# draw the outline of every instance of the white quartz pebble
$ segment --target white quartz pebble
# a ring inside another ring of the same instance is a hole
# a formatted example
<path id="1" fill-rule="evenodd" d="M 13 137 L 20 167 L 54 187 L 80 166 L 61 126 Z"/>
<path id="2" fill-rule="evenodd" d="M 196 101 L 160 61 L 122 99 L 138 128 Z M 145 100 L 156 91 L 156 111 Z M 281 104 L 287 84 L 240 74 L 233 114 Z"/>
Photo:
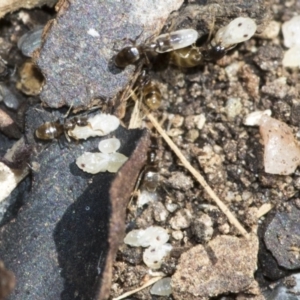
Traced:
<path id="1" fill-rule="evenodd" d="M 137 205 L 138 207 L 142 207 L 146 204 L 150 202 L 152 202 L 157 201 L 158 195 L 157 197 L 157 193 L 153 192 L 149 192 L 148 190 L 144 189 L 142 189 L 139 194 L 138 197 L 137 201 Z"/>
<path id="2" fill-rule="evenodd" d="M 242 109 L 242 105 L 241 100 L 240 98 L 229 98 L 226 103 L 225 111 L 229 120 L 233 120 L 237 115 L 239 115 Z"/>
<path id="3" fill-rule="evenodd" d="M 258 35 L 259 38 L 268 39 L 272 39 L 276 38 L 279 34 L 281 25 L 282 24 L 274 20 L 271 20 L 266 26 L 264 30 L 261 34 Z"/>
<path id="4" fill-rule="evenodd" d="M 291 128 L 286 124 L 282 122 L 265 115 L 263 115 L 260 120 L 260 132 L 262 136 L 264 144 L 264 164 L 265 172 L 272 174 L 287 175 L 292 174 L 300 163 L 300 149 L 299 145 L 295 139 Z"/>
<path id="5" fill-rule="evenodd" d="M 165 277 L 156 282 L 152 287 L 150 291 L 151 294 L 161 296 L 168 296 L 170 295 L 172 291 L 171 282 L 171 278 L 169 277 Z"/>
<path id="6" fill-rule="evenodd" d="M 115 152 L 120 148 L 121 144 L 120 140 L 116 138 L 108 138 L 110 139 L 106 139 L 99 142 L 99 146 L 98 147 L 100 151 L 100 152 L 105 153 L 111 153 Z"/>
<path id="7" fill-rule="evenodd" d="M 244 125 L 251 126 L 259 126 L 264 145 L 264 168 L 266 173 L 284 175 L 288 175 L 293 173 L 300 163 L 300 148 L 298 143 L 295 139 L 291 128 L 286 124 L 280 121 L 270 117 L 272 111 L 268 110 L 263 111 L 256 111 L 249 114 L 244 121 Z"/>
<path id="8" fill-rule="evenodd" d="M 249 126 L 259 126 L 260 124 L 261 117 L 264 115 L 271 116 L 271 110 L 267 109 L 269 110 L 261 111 L 255 111 L 249 114 L 245 117 L 244 122 L 243 120 L 244 125 Z"/>
<path id="9" fill-rule="evenodd" d="M 300 46 L 300 16 L 298 15 L 287 21 L 282 25 L 282 30 L 284 41 L 284 43 L 285 47 L 290 48 L 294 46 Z"/>
<path id="10" fill-rule="evenodd" d="M 300 67 L 300 46 L 294 46 L 292 47 L 284 53 L 284 55 L 282 63 L 284 67 L 289 67 L 291 68 Z"/>

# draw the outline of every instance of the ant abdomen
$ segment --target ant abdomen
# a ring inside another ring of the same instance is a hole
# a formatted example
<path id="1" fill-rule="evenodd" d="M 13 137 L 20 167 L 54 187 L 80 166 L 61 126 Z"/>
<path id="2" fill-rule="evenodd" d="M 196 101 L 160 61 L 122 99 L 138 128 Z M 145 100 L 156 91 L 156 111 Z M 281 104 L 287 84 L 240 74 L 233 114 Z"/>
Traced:
<path id="1" fill-rule="evenodd" d="M 35 132 L 36 137 L 42 140 L 52 140 L 57 138 L 61 136 L 64 132 L 64 126 L 58 121 L 54 122 L 46 122 L 38 127 Z"/>
<path id="2" fill-rule="evenodd" d="M 161 94 L 160 90 L 157 85 L 153 81 L 149 80 L 144 84 L 144 85 L 142 89 L 142 93 L 144 100 L 145 105 L 152 110 L 155 110 L 159 108 L 161 103 Z"/>
<path id="3" fill-rule="evenodd" d="M 169 63 L 179 67 L 186 67 L 184 68 L 194 67 L 200 65 L 203 61 L 203 56 L 201 52 L 200 53 L 200 49 L 194 46 L 190 46 L 188 47 L 173 51 L 169 53 L 170 56 Z"/>

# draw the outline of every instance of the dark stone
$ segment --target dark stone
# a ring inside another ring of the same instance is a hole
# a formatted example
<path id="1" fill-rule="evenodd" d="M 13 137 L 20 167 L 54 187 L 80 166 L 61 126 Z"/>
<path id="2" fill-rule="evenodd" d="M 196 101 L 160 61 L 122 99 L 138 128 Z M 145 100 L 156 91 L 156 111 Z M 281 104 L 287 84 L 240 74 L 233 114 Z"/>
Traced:
<path id="1" fill-rule="evenodd" d="M 139 172 L 146 159 L 147 143 L 147 136 L 143 130 L 126 130 L 120 126 L 113 134 L 120 139 L 122 145 L 119 151 L 129 157 L 134 151 L 133 162 L 130 158 L 117 174 L 101 173 L 94 175 L 85 173 L 76 166 L 75 159 L 85 151 L 92 151 L 97 149 L 100 138 L 92 138 L 79 144 L 73 143 L 64 146 L 56 141 L 51 141 L 43 146 L 44 150 L 31 158 L 40 164 L 40 170 L 33 173 L 32 188 L 28 194 L 24 194 L 23 205 L 16 213 L 13 220 L 7 223 L 1 228 L 0 237 L 0 256 L 7 268 L 14 272 L 17 280 L 16 287 L 10 299 L 76 299 L 92 299 L 99 290 L 105 290 L 104 295 L 110 287 L 111 268 L 116 252 L 125 230 L 124 220 L 126 205 L 129 198 Z M 27 115 L 27 139 L 34 143 L 33 132 L 37 125 L 44 122 L 43 118 L 48 112 L 32 108 Z M 137 142 L 142 138 L 143 146 Z M 114 190 L 120 191 L 118 197 Z"/>

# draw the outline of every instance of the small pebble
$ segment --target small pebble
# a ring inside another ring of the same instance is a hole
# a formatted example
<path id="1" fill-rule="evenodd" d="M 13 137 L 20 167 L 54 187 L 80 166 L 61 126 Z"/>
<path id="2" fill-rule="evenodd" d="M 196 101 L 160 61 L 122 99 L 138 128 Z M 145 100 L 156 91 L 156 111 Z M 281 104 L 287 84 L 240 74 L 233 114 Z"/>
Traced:
<path id="1" fill-rule="evenodd" d="M 300 67 L 300 46 L 294 46 L 292 47 L 284 53 L 284 57 L 283 58 L 282 63 L 284 67 L 288 67 L 293 68 Z"/>
<path id="2" fill-rule="evenodd" d="M 183 238 L 183 232 L 179 230 L 176 230 L 172 232 L 172 237 L 176 240 L 182 240 Z"/>
<path id="3" fill-rule="evenodd" d="M 184 172 L 172 172 L 171 175 L 170 179 L 169 177 L 166 183 L 171 187 L 178 190 L 188 191 L 189 190 L 193 187 L 193 182 L 191 178 L 183 173 Z"/>
<path id="4" fill-rule="evenodd" d="M 193 221 L 191 228 L 192 232 L 195 237 L 197 241 L 197 242 L 202 243 L 209 241 L 212 237 L 213 233 L 213 224 L 211 218 L 206 214 L 202 214 L 200 217 Z"/>
<path id="5" fill-rule="evenodd" d="M 164 296 L 168 296 L 170 295 L 172 291 L 171 284 L 171 278 L 167 277 L 165 278 L 163 278 L 155 283 L 152 287 L 150 291 L 151 294 L 153 295 Z"/>
<path id="6" fill-rule="evenodd" d="M 184 132 L 184 130 L 177 128 L 173 128 L 167 131 L 168 136 L 173 137 L 181 136 Z"/>
<path id="7" fill-rule="evenodd" d="M 249 126 L 259 126 L 260 122 L 261 119 L 263 115 L 271 116 L 271 111 L 269 108 L 268 110 L 262 111 L 255 111 L 251 113 L 246 116 L 243 122 L 244 125 Z"/>
<path id="8" fill-rule="evenodd" d="M 17 110 L 19 108 L 20 104 L 20 102 L 16 96 L 16 95 L 11 92 L 9 88 L 5 87 L 7 86 L 3 84 L 0 84 L 0 96 L 4 103 L 6 107 L 13 110 Z"/>
<path id="9" fill-rule="evenodd" d="M 44 27 L 42 26 L 37 26 L 36 28 L 26 33 L 19 39 L 17 44 L 19 49 L 21 50 L 23 55 L 28 57 L 32 57 L 33 52 L 41 47 L 42 39 L 42 35 Z"/>
<path id="10" fill-rule="evenodd" d="M 294 46 L 300 46 L 300 17 L 299 15 L 294 17 L 290 20 L 285 22 L 284 23 L 282 26 L 282 30 L 284 41 L 284 43 L 285 47 L 290 48 Z"/>
<path id="11" fill-rule="evenodd" d="M 199 136 L 199 131 L 196 129 L 192 129 L 188 131 L 185 137 L 188 142 L 194 143 L 195 141 Z"/>
<path id="12" fill-rule="evenodd" d="M 142 207 L 146 204 L 148 203 L 157 201 L 157 193 L 152 191 L 150 192 L 146 189 L 142 189 L 139 194 L 138 197 L 137 201 L 137 205 L 138 207 Z"/>
<path id="13" fill-rule="evenodd" d="M 280 30 L 280 23 L 276 21 L 273 20 L 269 22 L 266 27 L 262 33 L 258 35 L 259 38 L 266 39 L 272 39 L 276 38 L 279 34 Z"/>
<path id="14" fill-rule="evenodd" d="M 173 127 L 177 128 L 182 126 L 184 119 L 182 116 L 178 115 L 176 115 L 170 114 L 168 117 Z"/>
<path id="15" fill-rule="evenodd" d="M 241 113 L 242 107 L 241 99 L 239 98 L 229 98 L 227 101 L 225 109 L 227 116 L 229 120 L 233 120 L 235 117 Z"/>
<path id="16" fill-rule="evenodd" d="M 237 75 L 241 67 L 241 63 L 239 62 L 233 62 L 232 64 L 228 65 L 225 69 L 227 75 L 229 79 L 229 81 L 234 82 L 232 81 L 236 81 L 238 80 L 238 76 Z"/>
<path id="17" fill-rule="evenodd" d="M 155 221 L 160 222 L 165 222 L 167 220 L 169 213 L 161 202 L 155 202 L 153 206 L 153 216 Z"/>
<path id="18" fill-rule="evenodd" d="M 260 119 L 260 131 L 264 144 L 264 166 L 265 172 L 271 174 L 288 175 L 294 173 L 296 169 L 300 163 L 300 147 L 295 138 L 293 134 L 293 130 L 287 124 L 275 119 L 265 115 Z"/>
<path id="19" fill-rule="evenodd" d="M 168 211 L 172 213 L 178 208 L 178 205 L 174 203 L 166 203 L 165 205 Z"/>
<path id="20" fill-rule="evenodd" d="M 188 228 L 190 226 L 191 222 L 192 215 L 188 209 L 182 209 L 177 212 L 176 212 L 175 216 L 170 219 L 170 222 L 169 222 L 172 229 L 177 230 Z"/>

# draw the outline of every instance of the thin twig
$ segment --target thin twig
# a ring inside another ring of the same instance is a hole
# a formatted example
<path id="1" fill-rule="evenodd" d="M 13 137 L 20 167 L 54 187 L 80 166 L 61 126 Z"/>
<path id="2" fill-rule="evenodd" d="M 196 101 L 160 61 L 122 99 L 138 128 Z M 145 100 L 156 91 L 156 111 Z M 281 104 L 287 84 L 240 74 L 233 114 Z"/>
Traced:
<path id="1" fill-rule="evenodd" d="M 114 300 L 120 300 L 125 298 L 140 291 L 153 284 L 159 280 L 163 278 L 163 276 L 158 276 L 160 277 L 156 277 L 151 279 L 146 283 L 140 287 L 133 290 L 127 292 L 123 294 L 116 298 L 111 299 Z"/>
<path id="2" fill-rule="evenodd" d="M 248 234 L 241 224 L 222 201 L 218 197 L 208 184 L 200 173 L 194 168 L 192 166 L 189 162 L 184 156 L 178 147 L 174 143 L 162 128 L 158 122 L 150 112 L 146 115 L 156 129 L 161 135 L 169 146 L 175 153 L 182 163 L 190 172 L 202 186 L 218 206 L 222 212 L 226 215 L 230 223 L 237 228 L 244 237 L 248 238 Z"/>
<path id="3" fill-rule="evenodd" d="M 260 218 L 269 212 L 273 207 L 273 205 L 269 203 L 267 203 L 263 204 L 258 210 L 257 212 L 257 216 L 258 220 Z"/>

